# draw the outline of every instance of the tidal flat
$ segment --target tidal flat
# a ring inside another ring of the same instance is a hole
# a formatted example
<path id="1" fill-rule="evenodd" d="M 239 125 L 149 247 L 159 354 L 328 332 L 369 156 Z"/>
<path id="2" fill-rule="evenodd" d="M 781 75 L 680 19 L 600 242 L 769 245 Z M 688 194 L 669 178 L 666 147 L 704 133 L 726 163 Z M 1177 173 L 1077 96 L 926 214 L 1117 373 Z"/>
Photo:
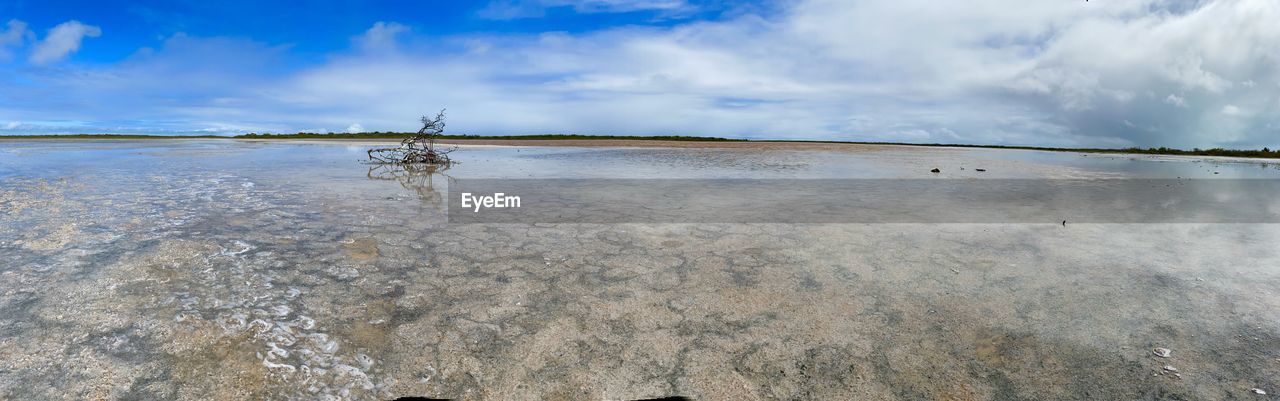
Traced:
<path id="1" fill-rule="evenodd" d="M 457 178 L 791 178 L 1030 179 L 1152 178 L 1278 179 L 1277 164 L 1239 159 L 1078 154 L 1012 150 L 872 146 L 816 148 L 508 147 L 464 146 L 452 155 L 462 163 L 435 175 L 362 164 L 368 144 L 213 140 L 135 141 L 0 141 L 0 399 L 391 399 L 408 396 L 465 399 L 639 399 L 681 395 L 699 400 L 804 399 L 914 400 L 1125 399 L 1262 399 L 1280 391 L 1280 224 L 1009 224 L 815 224 L 675 223 L 653 224 L 457 224 L 448 222 L 445 186 Z"/>

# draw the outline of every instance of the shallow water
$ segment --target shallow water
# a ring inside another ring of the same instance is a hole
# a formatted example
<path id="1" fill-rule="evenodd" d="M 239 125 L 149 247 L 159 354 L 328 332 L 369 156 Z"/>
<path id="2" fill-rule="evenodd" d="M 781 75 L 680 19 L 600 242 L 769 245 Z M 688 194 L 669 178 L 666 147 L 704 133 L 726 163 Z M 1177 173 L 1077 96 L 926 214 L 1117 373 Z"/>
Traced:
<path id="1" fill-rule="evenodd" d="M 361 163 L 367 144 L 186 141 L 0 142 L 0 399 L 385 399 L 403 396 L 491 399 L 628 399 L 680 395 L 706 399 L 1218 399 L 1280 393 L 1280 257 L 1276 224 L 488 224 L 448 224 L 444 188 L 455 178 L 1280 178 L 1276 165 L 1235 160 L 968 149 L 896 148 L 867 152 L 700 149 L 526 148 L 473 147 L 454 153 L 462 162 L 443 175 L 372 169 Z M 1155 346 L 1174 350 L 1170 359 L 1152 355 Z"/>

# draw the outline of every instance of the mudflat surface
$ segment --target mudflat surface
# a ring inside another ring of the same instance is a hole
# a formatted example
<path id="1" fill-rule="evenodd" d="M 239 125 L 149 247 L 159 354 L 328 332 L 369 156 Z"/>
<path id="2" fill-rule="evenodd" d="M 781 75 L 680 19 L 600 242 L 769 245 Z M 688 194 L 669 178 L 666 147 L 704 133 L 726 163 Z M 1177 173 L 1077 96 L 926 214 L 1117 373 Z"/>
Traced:
<path id="1" fill-rule="evenodd" d="M 442 140 L 441 143 L 468 145 L 551 147 L 559 146 L 568 147 L 632 147 L 742 149 L 775 150 L 823 150 L 860 151 L 903 150 L 915 148 L 926 151 L 933 148 L 916 146 L 838 143 L 796 142 L 699 141 L 624 140 L 500 140 L 471 139 L 467 140 Z"/>
<path id="2" fill-rule="evenodd" d="M 449 145 L 455 145 L 523 147 L 577 147 L 600 148 L 665 148 L 710 149 L 775 150 L 851 151 L 858 152 L 885 151 L 927 151 L 940 148 L 935 147 L 908 145 L 807 142 L 765 141 L 687 141 L 663 140 L 588 139 L 556 139 L 552 140 L 510 139 L 441 139 L 438 143 Z M 373 139 L 240 139 L 244 141 L 284 143 L 335 143 L 398 143 L 401 139 Z"/>
<path id="3" fill-rule="evenodd" d="M 1261 399 L 1280 390 L 1280 250 L 1280 226 L 1264 224 L 448 224 L 442 191 L 452 177 L 636 178 L 1086 178 L 1165 177 L 1280 178 L 1275 165 L 1186 158 L 1126 157 L 1011 151 L 905 148 L 871 152 L 788 149 L 464 147 L 454 154 L 463 164 L 434 174 L 361 165 L 365 144 L 198 141 L 4 144 L 0 156 L 0 399 L 385 399 L 403 396 L 473 399 L 630 399 L 680 395 L 706 399 Z M 1167 359 L 1151 352 L 1156 347 L 1173 350 Z"/>

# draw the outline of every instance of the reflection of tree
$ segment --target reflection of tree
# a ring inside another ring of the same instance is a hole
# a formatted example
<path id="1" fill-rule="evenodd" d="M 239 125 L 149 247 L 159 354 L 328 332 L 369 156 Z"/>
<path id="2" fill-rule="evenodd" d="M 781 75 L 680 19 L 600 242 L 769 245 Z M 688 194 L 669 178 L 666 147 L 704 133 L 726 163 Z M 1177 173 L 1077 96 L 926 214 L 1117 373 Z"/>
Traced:
<path id="1" fill-rule="evenodd" d="M 397 181 L 403 188 L 415 191 L 421 200 L 438 206 L 444 198 L 443 194 L 437 192 L 433 186 L 433 177 L 437 175 L 447 178 L 449 177 L 442 172 L 448 169 L 450 165 L 426 164 L 387 164 L 371 165 L 366 176 L 372 180 Z"/>

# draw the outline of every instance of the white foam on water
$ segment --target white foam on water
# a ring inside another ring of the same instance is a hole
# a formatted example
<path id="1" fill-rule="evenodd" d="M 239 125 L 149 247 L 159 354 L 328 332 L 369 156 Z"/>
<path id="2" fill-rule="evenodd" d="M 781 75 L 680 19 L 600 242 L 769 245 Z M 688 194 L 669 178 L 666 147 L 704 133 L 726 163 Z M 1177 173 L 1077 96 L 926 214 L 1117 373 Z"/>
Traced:
<path id="1" fill-rule="evenodd" d="M 146 284 L 164 292 L 153 295 L 170 315 L 157 320 L 194 330 L 212 322 L 214 332 L 234 341 L 250 341 L 258 360 L 278 382 L 269 390 L 283 398 L 330 399 L 373 396 L 388 384 L 376 381 L 372 368 L 379 366 L 374 358 L 343 345 L 343 340 L 327 332 L 330 326 L 307 315 L 305 307 L 311 278 L 300 276 L 296 253 L 274 251 L 267 245 L 279 238 L 300 238 L 284 222 L 302 215 L 270 201 L 272 192 L 258 191 L 255 183 L 234 175 L 179 174 L 174 176 L 135 176 L 109 180 L 101 190 L 46 209 L 41 221 L 50 224 L 77 223 L 78 233 L 51 259 L 28 263 L 22 274 L 46 274 L 95 267 L 95 255 L 126 245 L 126 261 L 138 256 L 161 256 L 153 267 L 164 274 L 144 278 Z M 142 345 L 130 343 L 126 335 L 97 339 L 104 348 L 132 351 Z M 220 228 L 229 216 L 250 221 Z M 165 241 L 166 245 L 154 251 L 146 241 Z M 338 275 L 352 277 L 360 274 L 349 268 Z M 0 246 L 23 239 L 3 237 Z M 188 331 L 156 331 L 178 336 Z M 119 283 L 107 283 L 103 287 L 110 292 Z"/>
<path id="2" fill-rule="evenodd" d="M 251 252 L 258 248 L 246 239 L 235 239 L 219 247 L 219 251 L 202 259 L 211 265 L 192 277 L 200 281 L 191 283 L 173 294 L 172 301 L 180 310 L 174 319 L 179 322 L 187 322 L 195 316 L 210 316 L 226 336 L 237 337 L 247 333 L 252 341 L 261 345 L 261 350 L 256 354 L 261 364 L 271 372 L 272 377 L 314 397 L 350 398 L 354 393 L 380 390 L 369 373 L 377 361 L 365 354 L 348 354 L 337 338 L 322 330 L 322 325 L 313 318 L 300 313 L 305 291 L 297 286 L 284 286 L 275 284 L 289 273 L 287 261 L 279 260 L 280 256 L 270 252 Z"/>

